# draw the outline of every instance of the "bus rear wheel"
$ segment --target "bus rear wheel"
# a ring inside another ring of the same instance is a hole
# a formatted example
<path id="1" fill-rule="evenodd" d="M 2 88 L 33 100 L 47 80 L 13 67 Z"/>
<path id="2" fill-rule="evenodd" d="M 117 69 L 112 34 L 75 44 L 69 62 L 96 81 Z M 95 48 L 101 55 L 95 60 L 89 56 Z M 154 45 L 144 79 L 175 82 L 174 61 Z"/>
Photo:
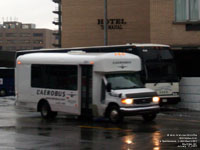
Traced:
<path id="1" fill-rule="evenodd" d="M 41 106 L 40 111 L 42 118 L 47 119 L 52 119 L 56 117 L 57 116 L 57 112 L 55 112 L 51 111 L 50 104 L 49 106 L 48 102 L 44 102 Z"/>

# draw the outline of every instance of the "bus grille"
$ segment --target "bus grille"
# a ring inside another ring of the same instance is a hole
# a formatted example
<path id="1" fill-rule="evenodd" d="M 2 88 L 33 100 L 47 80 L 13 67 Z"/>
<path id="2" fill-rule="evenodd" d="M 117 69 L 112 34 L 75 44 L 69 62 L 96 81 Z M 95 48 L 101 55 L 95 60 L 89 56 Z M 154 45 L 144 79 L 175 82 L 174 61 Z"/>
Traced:
<path id="1" fill-rule="evenodd" d="M 152 102 L 152 98 L 146 98 L 142 99 L 134 99 L 134 104 L 147 104 Z"/>

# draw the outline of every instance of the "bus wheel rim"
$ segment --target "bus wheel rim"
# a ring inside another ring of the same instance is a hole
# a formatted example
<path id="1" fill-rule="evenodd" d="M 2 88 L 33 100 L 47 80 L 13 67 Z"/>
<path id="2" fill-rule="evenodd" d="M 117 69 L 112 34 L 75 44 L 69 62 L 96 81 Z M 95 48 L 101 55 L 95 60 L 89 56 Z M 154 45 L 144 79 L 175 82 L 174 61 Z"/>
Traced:
<path id="1" fill-rule="evenodd" d="M 118 111 L 116 110 L 112 110 L 110 114 L 110 118 L 112 121 L 116 121 L 118 119 L 119 115 Z"/>
<path id="2" fill-rule="evenodd" d="M 48 114 L 48 109 L 46 105 L 42 107 L 42 112 L 43 116 L 47 116 Z"/>

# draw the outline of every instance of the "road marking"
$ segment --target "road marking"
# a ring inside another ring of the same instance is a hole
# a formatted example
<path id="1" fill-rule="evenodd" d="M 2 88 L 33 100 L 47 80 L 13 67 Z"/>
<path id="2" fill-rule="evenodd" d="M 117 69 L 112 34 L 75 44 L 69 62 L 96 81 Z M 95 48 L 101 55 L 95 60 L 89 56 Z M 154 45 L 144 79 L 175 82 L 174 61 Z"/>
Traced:
<path id="1" fill-rule="evenodd" d="M 96 126 L 79 126 L 80 128 L 95 129 L 108 130 L 123 131 L 132 131 L 132 129 L 128 129 L 116 128 L 108 128 Z M 164 118 L 160 118 L 157 120 L 164 120 L 177 121 L 181 122 L 194 123 L 200 123 L 200 120 L 190 120 L 178 119 L 168 118 L 162 119 Z"/>
<path id="2" fill-rule="evenodd" d="M 93 126 L 78 126 L 81 128 L 96 129 L 100 129 L 107 130 L 124 130 L 120 128 L 107 128 L 101 127 L 95 126 L 97 127 Z"/>
<path id="3" fill-rule="evenodd" d="M 168 118 L 164 118 L 166 119 L 160 118 L 158 119 L 165 120 L 178 121 L 185 122 L 189 122 L 196 123 L 200 123 L 200 121 L 198 120 L 188 120 L 180 119 L 176 119 L 170 118 L 172 119 Z"/>

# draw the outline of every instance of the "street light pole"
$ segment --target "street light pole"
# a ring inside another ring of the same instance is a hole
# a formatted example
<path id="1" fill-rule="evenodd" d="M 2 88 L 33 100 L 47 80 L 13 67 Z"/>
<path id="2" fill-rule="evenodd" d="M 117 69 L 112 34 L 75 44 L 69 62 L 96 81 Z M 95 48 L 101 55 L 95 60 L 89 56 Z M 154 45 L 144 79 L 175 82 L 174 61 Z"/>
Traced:
<path id="1" fill-rule="evenodd" d="M 107 23 L 107 0 L 104 0 L 104 44 L 105 46 L 108 45 L 108 36 Z"/>

